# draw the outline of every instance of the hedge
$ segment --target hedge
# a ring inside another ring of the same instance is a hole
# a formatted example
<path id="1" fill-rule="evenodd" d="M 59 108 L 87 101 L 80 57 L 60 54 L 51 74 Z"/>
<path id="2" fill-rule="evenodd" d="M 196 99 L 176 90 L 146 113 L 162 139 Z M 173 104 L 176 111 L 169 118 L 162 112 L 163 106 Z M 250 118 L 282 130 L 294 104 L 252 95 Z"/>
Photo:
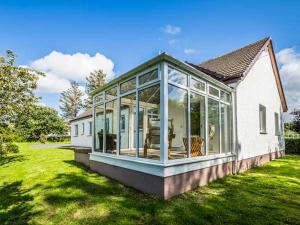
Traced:
<path id="1" fill-rule="evenodd" d="M 286 153 L 289 154 L 300 154 L 300 138 L 285 138 L 285 145 Z"/>

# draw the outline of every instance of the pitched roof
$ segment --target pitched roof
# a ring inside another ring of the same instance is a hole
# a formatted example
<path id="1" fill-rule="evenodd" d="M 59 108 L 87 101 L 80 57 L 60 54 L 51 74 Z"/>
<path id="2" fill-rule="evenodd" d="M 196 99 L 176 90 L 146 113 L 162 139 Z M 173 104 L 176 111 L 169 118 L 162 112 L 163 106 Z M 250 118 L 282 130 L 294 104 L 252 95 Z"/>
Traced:
<path id="1" fill-rule="evenodd" d="M 85 118 L 92 117 L 93 112 L 92 109 L 93 108 L 88 108 L 86 111 L 80 114 L 75 118 L 69 121 L 71 122 L 79 120 Z"/>
<path id="2" fill-rule="evenodd" d="M 217 79 L 222 81 L 226 83 L 230 83 L 242 77 L 247 71 L 250 66 L 258 55 L 271 39 L 268 37 L 253 43 L 241 48 L 234 51 L 213 59 L 204 62 L 197 65 L 190 64 L 197 69 L 203 71 L 201 72 L 207 73 Z"/>

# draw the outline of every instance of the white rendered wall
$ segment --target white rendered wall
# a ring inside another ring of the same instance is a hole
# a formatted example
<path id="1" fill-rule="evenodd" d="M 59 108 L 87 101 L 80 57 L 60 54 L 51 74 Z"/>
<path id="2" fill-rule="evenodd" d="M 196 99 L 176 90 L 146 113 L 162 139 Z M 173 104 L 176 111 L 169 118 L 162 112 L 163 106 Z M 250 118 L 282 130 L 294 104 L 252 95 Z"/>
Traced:
<path id="1" fill-rule="evenodd" d="M 75 146 L 88 147 L 92 147 L 92 134 L 89 134 L 89 122 L 92 122 L 92 118 L 83 118 L 83 119 L 72 122 L 71 123 L 71 145 Z M 78 136 L 75 136 L 75 125 L 78 125 Z M 84 122 L 84 134 L 82 130 L 82 125 Z"/>
<path id="2" fill-rule="evenodd" d="M 238 147 L 237 145 L 239 160 L 270 153 L 279 150 L 279 138 L 281 137 L 275 135 L 275 111 L 280 115 L 282 114 L 282 108 L 279 94 L 269 54 L 267 50 L 266 50 L 261 53 L 259 58 L 255 63 L 245 78 L 238 85 L 236 89 L 237 103 L 237 135 Z M 266 106 L 266 120 L 267 134 L 260 134 L 259 123 L 259 104 Z"/>

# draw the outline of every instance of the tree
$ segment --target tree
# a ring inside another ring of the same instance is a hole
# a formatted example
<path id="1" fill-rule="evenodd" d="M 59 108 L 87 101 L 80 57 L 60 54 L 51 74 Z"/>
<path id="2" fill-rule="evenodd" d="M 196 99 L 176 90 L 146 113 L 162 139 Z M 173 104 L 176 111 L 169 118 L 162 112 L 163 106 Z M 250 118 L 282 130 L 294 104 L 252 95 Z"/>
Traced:
<path id="1" fill-rule="evenodd" d="M 293 109 L 295 110 L 291 113 L 294 117 L 292 123 L 292 127 L 295 132 L 300 132 L 300 110 L 298 109 Z"/>
<path id="2" fill-rule="evenodd" d="M 91 92 L 104 85 L 105 83 L 106 74 L 101 70 L 96 70 L 98 71 L 91 72 L 89 76 L 86 79 L 87 82 L 86 87 L 86 93 L 88 96 L 87 101 L 86 99 L 85 107 L 88 108 L 92 107 L 93 101 L 92 103 L 92 99 Z"/>
<path id="3" fill-rule="evenodd" d="M 0 122 L 1 126 L 5 124 L 13 123 L 17 119 L 18 114 L 23 113 L 29 110 L 39 99 L 35 96 L 33 91 L 37 88 L 37 80 L 41 74 L 42 77 L 43 73 L 27 68 L 14 65 L 15 60 L 16 56 L 12 51 L 8 50 L 6 52 L 6 57 L 0 56 Z"/>
<path id="4" fill-rule="evenodd" d="M 60 100 L 61 104 L 60 109 L 62 110 L 63 114 L 62 114 L 65 119 L 69 120 L 73 119 L 77 116 L 79 112 L 84 106 L 83 101 L 82 99 L 84 94 L 83 93 L 79 88 L 79 84 L 75 82 L 71 82 L 71 87 L 67 90 L 61 93 Z"/>
<path id="5" fill-rule="evenodd" d="M 48 135 L 50 134 L 58 136 L 61 135 L 65 135 L 67 132 L 67 126 L 63 119 L 61 118 L 56 110 L 52 108 L 44 106 L 35 105 L 31 109 L 29 113 L 25 114 L 21 114 L 18 118 L 16 122 L 16 127 L 22 136 L 28 140 L 37 140 L 42 135 Z"/>

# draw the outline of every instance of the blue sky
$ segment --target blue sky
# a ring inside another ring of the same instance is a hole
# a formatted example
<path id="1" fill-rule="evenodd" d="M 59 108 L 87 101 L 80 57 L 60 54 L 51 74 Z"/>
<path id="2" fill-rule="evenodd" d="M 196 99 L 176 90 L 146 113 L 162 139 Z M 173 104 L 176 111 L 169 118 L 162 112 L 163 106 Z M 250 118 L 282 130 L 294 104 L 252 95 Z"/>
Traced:
<path id="1" fill-rule="evenodd" d="M 280 64 L 289 63 L 285 58 L 291 56 L 295 60 L 296 66 L 300 65 L 299 47 L 300 43 L 300 1 L 294 1 L 82 1 L 0 1 L 0 55 L 7 49 L 11 49 L 18 55 L 17 64 L 33 66 L 42 70 L 48 71 L 58 79 L 52 83 L 59 85 L 59 79 L 70 80 L 72 71 L 59 71 L 46 65 L 49 61 L 54 60 L 52 66 L 73 65 L 63 61 L 77 58 L 74 63 L 86 60 L 90 62 L 90 68 L 99 65 L 94 61 L 98 59 L 105 64 L 108 72 L 116 76 L 154 56 L 160 51 L 165 51 L 178 58 L 196 63 L 222 54 L 267 36 L 272 36 L 276 53 L 287 49 L 291 51 L 282 52 Z M 58 108 L 58 91 L 44 90 L 37 92 L 45 104 Z M 286 75 L 300 78 L 300 68 L 292 75 Z M 79 74 L 76 79 L 82 80 Z M 54 63 L 58 61 L 62 63 L 58 65 Z"/>

